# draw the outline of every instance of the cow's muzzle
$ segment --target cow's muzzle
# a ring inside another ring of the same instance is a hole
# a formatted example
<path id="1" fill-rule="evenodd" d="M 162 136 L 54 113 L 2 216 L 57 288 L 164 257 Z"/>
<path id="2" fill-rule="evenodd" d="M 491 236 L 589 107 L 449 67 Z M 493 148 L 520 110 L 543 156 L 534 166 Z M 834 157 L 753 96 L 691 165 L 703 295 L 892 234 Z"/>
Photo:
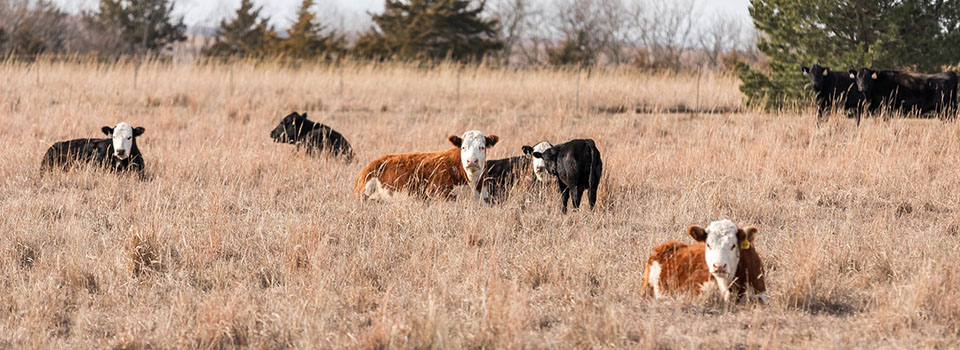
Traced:
<path id="1" fill-rule="evenodd" d="M 115 151 L 115 156 L 116 156 L 121 159 L 126 157 L 127 155 L 127 154 L 126 150 L 119 149 Z"/>

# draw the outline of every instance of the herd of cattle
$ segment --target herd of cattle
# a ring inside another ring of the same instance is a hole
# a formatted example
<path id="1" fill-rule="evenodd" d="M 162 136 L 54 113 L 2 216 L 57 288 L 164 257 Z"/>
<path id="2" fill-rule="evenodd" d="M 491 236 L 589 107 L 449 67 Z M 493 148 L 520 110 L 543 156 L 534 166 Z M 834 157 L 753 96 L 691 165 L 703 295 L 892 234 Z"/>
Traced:
<path id="1" fill-rule="evenodd" d="M 818 122 L 825 112 L 835 108 L 854 112 L 859 125 L 863 111 L 872 113 L 882 108 L 903 113 L 927 114 L 935 113 L 947 116 L 953 115 L 957 111 L 958 77 L 956 72 L 945 72 L 933 74 L 924 74 L 890 70 L 876 70 L 868 68 L 846 71 L 834 71 L 829 68 L 815 64 L 810 67 L 802 67 L 802 72 L 809 80 L 814 92 L 818 108 Z"/>
<path id="2" fill-rule="evenodd" d="M 358 197 L 365 200 L 388 200 L 402 193 L 424 199 L 431 198 L 448 199 L 457 186 L 468 185 L 476 200 L 482 204 L 502 202 L 519 181 L 546 183 L 555 179 L 561 196 L 561 209 L 564 214 L 570 201 L 575 209 L 580 207 L 583 192 L 587 192 L 590 208 L 594 209 L 602 172 L 601 155 L 594 141 L 589 139 L 578 139 L 555 145 L 545 141 L 532 146 L 522 146 L 522 155 L 498 160 L 486 160 L 486 149 L 497 145 L 499 137 L 473 130 L 447 138 L 454 147 L 445 151 L 390 154 L 379 157 L 363 168 L 357 177 L 354 188 Z M 706 229 L 696 226 L 689 227 L 688 233 L 697 243 L 690 245 L 671 241 L 658 246 L 648 260 L 643 276 L 643 294 L 659 298 L 672 292 L 700 293 L 711 288 L 718 290 L 725 300 L 741 300 L 750 286 L 759 302 L 766 302 L 762 263 L 753 245 L 757 229 L 752 227 L 742 230 L 728 220 L 712 222 Z M 110 138 L 96 139 L 77 139 L 55 143 L 47 151 L 42 161 L 41 171 L 66 170 L 87 164 L 117 172 L 134 172 L 143 175 L 144 161 L 135 139 L 144 133 L 144 129 L 122 122 L 113 127 L 103 127 L 102 131 Z M 327 154 L 350 163 L 354 157 L 353 149 L 342 134 L 323 124 L 310 121 L 306 115 L 294 112 L 284 118 L 269 135 L 275 142 L 292 144 L 310 154 Z"/>

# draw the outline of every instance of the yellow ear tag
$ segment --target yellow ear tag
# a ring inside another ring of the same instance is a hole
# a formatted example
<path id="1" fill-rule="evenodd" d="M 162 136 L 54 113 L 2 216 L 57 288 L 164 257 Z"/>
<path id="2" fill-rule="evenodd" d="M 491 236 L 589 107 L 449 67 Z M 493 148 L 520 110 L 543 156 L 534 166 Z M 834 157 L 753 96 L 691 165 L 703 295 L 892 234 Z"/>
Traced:
<path id="1" fill-rule="evenodd" d="M 745 239 L 744 240 L 740 242 L 740 248 L 741 250 L 745 250 L 750 249 L 751 244 L 750 244 L 749 240 Z"/>

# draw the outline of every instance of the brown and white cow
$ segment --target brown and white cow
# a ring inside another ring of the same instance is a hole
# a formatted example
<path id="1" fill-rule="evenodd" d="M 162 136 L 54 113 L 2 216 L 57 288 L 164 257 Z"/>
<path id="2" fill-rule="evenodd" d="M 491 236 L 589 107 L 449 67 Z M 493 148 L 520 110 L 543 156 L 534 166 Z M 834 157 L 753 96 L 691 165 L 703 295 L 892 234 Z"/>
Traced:
<path id="1" fill-rule="evenodd" d="M 419 196 L 449 198 L 454 187 L 469 184 L 482 204 L 486 202 L 488 195 L 482 186 L 477 186 L 483 176 L 486 163 L 486 148 L 494 146 L 500 138 L 496 135 L 484 136 L 479 130 L 466 131 L 462 136 L 450 136 L 448 139 L 455 148 L 439 152 L 392 154 L 385 155 L 375 160 L 362 170 L 357 177 L 355 190 L 362 199 L 389 199 L 399 191 Z"/>
<path id="2" fill-rule="evenodd" d="M 745 230 L 738 228 L 731 220 L 713 221 L 706 229 L 696 226 L 691 226 L 687 233 L 699 243 L 689 245 L 675 241 L 666 242 L 657 247 L 647 261 L 642 284 L 642 293 L 659 298 L 670 293 L 681 292 L 698 294 L 716 285 L 720 290 L 722 297 L 728 302 L 734 293 L 736 302 L 746 293 L 747 286 L 751 286 L 760 302 L 766 303 L 764 275 L 762 263 L 754 245 L 757 231 L 756 227 L 749 227 Z"/>

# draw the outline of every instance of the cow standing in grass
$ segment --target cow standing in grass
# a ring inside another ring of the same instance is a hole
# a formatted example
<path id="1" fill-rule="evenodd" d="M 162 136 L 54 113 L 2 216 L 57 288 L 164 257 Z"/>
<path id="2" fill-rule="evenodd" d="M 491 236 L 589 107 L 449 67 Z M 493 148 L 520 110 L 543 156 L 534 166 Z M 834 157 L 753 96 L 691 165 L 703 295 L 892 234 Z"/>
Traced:
<path id="1" fill-rule="evenodd" d="M 715 286 L 719 288 L 724 300 L 729 301 L 733 294 L 738 302 L 750 286 L 761 302 L 766 302 L 764 274 L 762 263 L 755 247 L 757 228 L 751 227 L 742 230 L 729 220 L 714 221 L 705 229 L 698 226 L 691 226 L 687 233 L 698 243 L 690 245 L 675 241 L 669 241 L 657 247 L 647 261 L 642 282 L 642 293 L 660 298 L 665 295 L 677 292 L 698 294 Z"/>
<path id="2" fill-rule="evenodd" d="M 578 139 L 551 147 L 542 152 L 532 152 L 533 157 L 542 161 L 546 172 L 556 176 L 559 190 L 561 194 L 562 212 L 566 214 L 568 201 L 572 201 L 574 209 L 579 209 L 584 190 L 588 191 L 588 198 L 591 211 L 595 206 L 598 188 L 602 174 L 602 162 L 599 151 L 596 146 L 594 141 L 589 139 Z"/>
<path id="3" fill-rule="evenodd" d="M 55 143 L 45 153 L 41 166 L 41 171 L 50 171 L 56 169 L 67 170 L 85 163 L 119 172 L 128 171 L 142 172 L 144 168 L 144 161 L 136 142 L 136 138 L 144 133 L 144 127 L 135 128 L 124 122 L 120 122 L 113 128 L 106 126 L 102 127 L 102 132 L 110 138 L 100 139 L 77 139 Z"/>
<path id="4" fill-rule="evenodd" d="M 802 67 L 802 73 L 807 77 L 814 92 L 818 108 L 817 124 L 819 124 L 824 113 L 833 108 L 841 108 L 845 110 L 853 110 L 857 118 L 857 124 L 859 125 L 861 116 L 858 110 L 863 100 L 862 93 L 857 89 L 856 79 L 851 78 L 848 73 L 839 71 L 834 71 L 829 68 L 815 64 L 810 67 Z"/>
<path id="5" fill-rule="evenodd" d="M 307 119 L 307 113 L 301 114 L 293 112 L 282 119 L 278 125 L 271 131 L 270 136 L 275 142 L 293 144 L 299 149 L 304 148 L 308 154 L 320 154 L 325 151 L 334 156 L 340 156 L 348 163 L 352 162 L 354 154 L 352 148 L 342 134 L 323 124 L 314 122 Z"/>
<path id="6" fill-rule="evenodd" d="M 869 105 L 869 110 L 874 111 L 884 106 L 907 113 L 915 112 L 920 114 L 931 113 L 952 113 L 957 108 L 958 76 L 953 72 L 946 72 L 934 74 L 924 74 L 885 70 L 874 70 L 866 67 L 859 70 L 849 70 L 849 77 L 855 78 L 859 89 Z"/>
<path id="7" fill-rule="evenodd" d="M 485 136 L 479 131 L 466 131 L 462 136 L 451 136 L 447 138 L 454 147 L 445 151 L 421 153 L 389 154 L 376 159 L 361 171 L 356 179 L 355 190 L 362 199 L 389 199 L 399 192 L 403 192 L 417 196 L 427 197 L 450 198 L 454 187 L 462 185 L 470 185 L 480 202 L 485 204 L 489 196 L 482 186 L 478 186 L 483 176 L 486 163 L 486 149 L 495 145 L 499 139 L 496 135 Z"/>

